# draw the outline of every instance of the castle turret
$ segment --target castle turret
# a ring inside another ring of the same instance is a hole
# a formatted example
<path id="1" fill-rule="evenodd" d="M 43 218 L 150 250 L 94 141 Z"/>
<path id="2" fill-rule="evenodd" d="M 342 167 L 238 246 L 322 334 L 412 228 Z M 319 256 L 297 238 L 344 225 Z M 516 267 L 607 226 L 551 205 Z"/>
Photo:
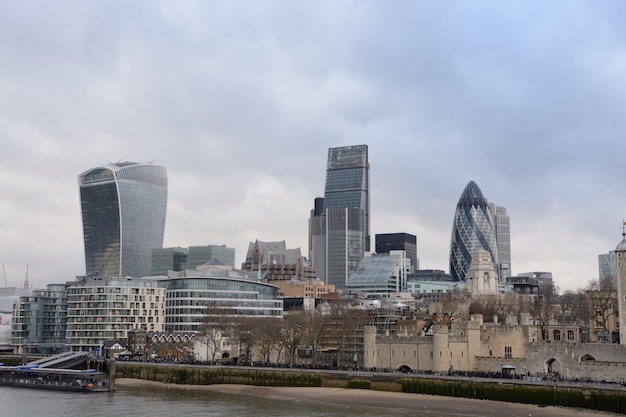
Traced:
<path id="1" fill-rule="evenodd" d="M 433 370 L 437 372 L 447 372 L 450 366 L 449 341 L 449 327 L 448 323 L 437 323 L 433 325 Z"/>
<path id="2" fill-rule="evenodd" d="M 618 307 L 619 322 L 620 344 L 622 345 L 626 345 L 626 221 L 623 222 L 622 241 L 617 246 L 615 250 L 617 261 L 618 270 L 617 285 Z"/>

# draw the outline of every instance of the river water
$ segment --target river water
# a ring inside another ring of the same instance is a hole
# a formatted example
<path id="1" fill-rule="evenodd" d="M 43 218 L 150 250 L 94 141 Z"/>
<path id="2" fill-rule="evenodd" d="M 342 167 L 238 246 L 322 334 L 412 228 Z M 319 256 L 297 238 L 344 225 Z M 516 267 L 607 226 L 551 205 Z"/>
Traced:
<path id="1" fill-rule="evenodd" d="M 92 417 L 192 417 L 196 416 L 213 417 L 372 417 L 381 415 L 381 409 L 376 409 L 318 404 L 302 403 L 297 401 L 264 399 L 250 396 L 189 390 L 175 390 L 158 387 L 118 387 L 118 391 L 111 393 L 79 393 L 0 386 L 0 417 L 22 417 L 26 416 L 59 417 L 87 416 Z M 427 416 L 413 411 L 385 410 L 383 415 L 392 417 Z M 428 413 L 427 417 L 445 417 L 448 415 Z"/>

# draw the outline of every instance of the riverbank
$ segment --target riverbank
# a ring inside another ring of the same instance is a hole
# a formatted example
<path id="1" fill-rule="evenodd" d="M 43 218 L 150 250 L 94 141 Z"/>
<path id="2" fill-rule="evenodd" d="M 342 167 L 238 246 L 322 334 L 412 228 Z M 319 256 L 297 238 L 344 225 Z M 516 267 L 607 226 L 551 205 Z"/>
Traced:
<path id="1" fill-rule="evenodd" d="M 455 398 L 427 395 L 342 388 L 314 387 L 275 387 L 227 384 L 201 385 L 165 384 L 161 382 L 130 378 L 120 378 L 116 380 L 117 387 L 148 386 L 157 386 L 169 389 L 194 390 L 261 397 L 265 398 L 313 403 L 318 403 L 386 409 L 395 409 L 428 413 L 437 413 L 473 417 L 500 417 L 504 415 L 511 417 L 589 417 L 616 416 L 616 414 L 561 407 L 542 407 L 534 405 L 500 402 L 462 398 Z"/>

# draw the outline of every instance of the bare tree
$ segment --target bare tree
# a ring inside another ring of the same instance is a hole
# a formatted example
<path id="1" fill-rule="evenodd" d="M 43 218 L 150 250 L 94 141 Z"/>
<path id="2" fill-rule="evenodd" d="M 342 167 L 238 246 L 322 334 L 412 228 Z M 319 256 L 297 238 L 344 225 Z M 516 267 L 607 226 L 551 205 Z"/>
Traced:
<path id="1" fill-rule="evenodd" d="M 312 366 L 316 367 L 319 351 L 323 340 L 326 323 L 330 306 L 322 305 L 320 307 L 309 313 L 305 314 L 307 326 L 305 334 L 305 340 L 312 350 Z"/>
<path id="2" fill-rule="evenodd" d="M 472 300 L 472 296 L 469 291 L 455 288 L 451 291 L 444 294 L 440 300 L 441 305 L 440 307 L 442 315 L 448 314 L 450 321 L 461 320 L 469 318 L 469 306 Z"/>
<path id="3" fill-rule="evenodd" d="M 201 343 L 207 347 L 208 359 L 214 362 L 218 353 L 225 354 L 222 350 L 223 341 L 232 336 L 233 326 L 232 319 L 224 314 L 224 310 L 213 304 L 206 307 L 204 322 L 200 327 L 196 337 Z"/>
<path id="4" fill-rule="evenodd" d="M 248 362 L 252 360 L 252 353 L 254 348 L 255 338 L 255 323 L 252 317 L 238 317 L 233 319 L 233 330 L 232 334 L 234 343 L 233 344 L 239 346 L 239 352 L 236 352 L 236 356 L 240 362 Z"/>
<path id="5" fill-rule="evenodd" d="M 598 280 L 593 280 L 587 285 L 586 292 L 590 309 L 592 313 L 594 322 L 596 327 L 601 329 L 598 333 L 599 339 L 606 342 L 611 342 L 610 331 L 610 321 L 612 317 L 616 316 L 617 304 L 617 292 L 615 284 L 612 280 L 604 280 L 601 282 Z"/>
<path id="6" fill-rule="evenodd" d="M 251 319 L 252 326 L 251 331 L 253 338 L 253 345 L 260 355 L 263 363 L 268 364 L 271 358 L 271 353 L 280 341 L 280 328 L 281 322 L 279 319 L 272 317 L 256 317 Z"/>
<path id="7" fill-rule="evenodd" d="M 287 363 L 293 368 L 298 347 L 302 344 L 305 336 L 305 332 L 307 324 L 306 321 L 306 316 L 304 312 L 293 312 L 284 316 L 280 332 L 280 342 L 285 351 Z"/>
<path id="8" fill-rule="evenodd" d="M 548 327 L 554 319 L 556 310 L 555 306 L 556 305 L 556 292 L 554 287 L 550 284 L 544 284 L 539 288 L 539 292 L 535 297 L 530 307 L 530 312 L 536 324 L 540 327 L 542 340 L 549 340 L 548 331 Z"/>

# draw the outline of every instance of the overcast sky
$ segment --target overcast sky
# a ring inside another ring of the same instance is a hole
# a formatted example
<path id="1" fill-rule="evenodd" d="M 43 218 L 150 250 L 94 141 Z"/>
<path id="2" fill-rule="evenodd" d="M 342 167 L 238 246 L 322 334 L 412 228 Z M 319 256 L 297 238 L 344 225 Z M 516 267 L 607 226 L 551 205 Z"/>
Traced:
<path id="1" fill-rule="evenodd" d="M 0 1 L 0 261 L 5 265 L 8 286 L 23 286 L 27 263 L 33 287 L 70 280 L 85 271 L 77 174 L 108 161 L 150 161 L 168 168 L 169 194 L 164 246 L 223 244 L 236 249 L 236 264 L 242 263 L 250 240 L 283 241 L 307 254 L 307 224 L 314 197 L 323 196 L 328 147 L 362 144 L 369 145 L 372 234 L 405 232 L 417 235 L 421 268 L 448 270 L 449 243 L 455 206 L 466 184 L 474 179 L 490 202 L 506 207 L 511 220 L 512 272 L 551 271 L 560 290 L 581 288 L 598 276 L 598 254 L 613 250 L 621 238 L 621 223 L 626 214 L 626 24 L 626 2 L 620 1 L 296 1 Z"/>

